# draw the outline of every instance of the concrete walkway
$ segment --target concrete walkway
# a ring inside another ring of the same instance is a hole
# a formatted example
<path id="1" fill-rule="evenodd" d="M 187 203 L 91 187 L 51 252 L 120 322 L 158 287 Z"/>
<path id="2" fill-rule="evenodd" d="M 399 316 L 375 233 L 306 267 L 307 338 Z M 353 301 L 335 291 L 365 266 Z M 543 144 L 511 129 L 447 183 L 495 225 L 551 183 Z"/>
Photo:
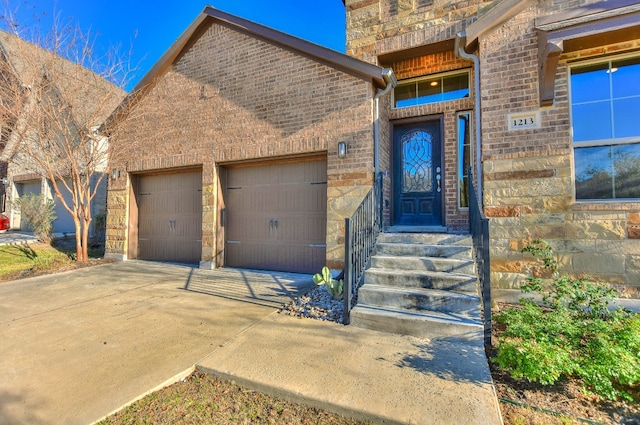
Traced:
<path id="1" fill-rule="evenodd" d="M 449 341 L 430 341 L 381 333 L 307 319 L 298 319 L 276 313 L 277 308 L 310 286 L 309 276 L 281 273 L 262 273 L 229 269 L 206 271 L 184 266 L 132 261 L 0 284 L 0 424 L 88 424 L 100 419 L 150 391 L 188 374 L 194 367 L 231 378 L 247 385 L 338 411 L 391 422 L 418 424 L 501 424 L 486 360 L 481 347 L 458 346 Z"/>
<path id="2" fill-rule="evenodd" d="M 0 233 L 0 246 L 5 245 L 11 245 L 29 243 L 38 241 L 38 239 L 34 236 L 33 232 L 23 232 L 19 231 L 10 230 Z"/>

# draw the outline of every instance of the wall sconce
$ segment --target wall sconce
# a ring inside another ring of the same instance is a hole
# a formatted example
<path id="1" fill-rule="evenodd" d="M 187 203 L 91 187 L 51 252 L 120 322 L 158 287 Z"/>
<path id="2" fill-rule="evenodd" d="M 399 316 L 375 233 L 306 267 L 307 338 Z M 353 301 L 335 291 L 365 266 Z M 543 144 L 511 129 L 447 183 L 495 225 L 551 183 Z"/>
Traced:
<path id="1" fill-rule="evenodd" d="M 346 157 L 347 153 L 347 146 L 346 142 L 342 141 L 338 143 L 338 158 L 340 158 L 342 159 Z"/>
<path id="2" fill-rule="evenodd" d="M 112 178 L 113 180 L 117 180 L 121 175 L 121 171 L 119 169 L 116 169 L 112 170 Z"/>
<path id="3" fill-rule="evenodd" d="M 6 178 L 2 178 L 2 183 L 5 187 L 9 185 L 9 180 L 5 177 Z"/>

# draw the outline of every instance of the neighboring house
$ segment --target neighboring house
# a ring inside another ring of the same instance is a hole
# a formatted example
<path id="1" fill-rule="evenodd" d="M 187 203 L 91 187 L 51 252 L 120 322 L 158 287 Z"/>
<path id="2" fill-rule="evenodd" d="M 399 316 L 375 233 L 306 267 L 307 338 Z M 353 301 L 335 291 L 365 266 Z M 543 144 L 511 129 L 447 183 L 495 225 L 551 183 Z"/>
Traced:
<path id="1" fill-rule="evenodd" d="M 63 206 L 52 187 L 52 183 L 24 151 L 25 139 L 51 137 L 37 134 L 37 130 L 27 128 L 30 124 L 26 116 L 34 99 L 30 94 L 45 86 L 50 95 L 45 94 L 48 100 L 55 97 L 61 111 L 72 111 L 69 115 L 59 114 L 73 132 L 82 133 L 78 128 L 89 122 L 92 127 L 86 131 L 94 133 L 122 99 L 125 93 L 84 67 L 73 63 L 8 33 L 0 31 L 0 58 L 2 65 L 3 85 L 0 89 L 3 105 L 9 100 L 13 104 L 4 106 L 18 117 L 2 131 L 2 152 L 0 156 L 3 185 L 7 200 L 5 210 L 10 219 L 12 229 L 31 230 L 28 223 L 22 218 L 19 209 L 13 208 L 12 201 L 28 193 L 41 194 L 55 202 L 56 219 L 53 223 L 53 232 L 59 234 L 75 234 L 75 226 L 72 216 Z M 100 184 L 92 206 L 92 216 L 106 212 L 106 177 Z M 58 180 L 62 195 L 68 204 L 72 206 L 72 193 L 64 187 L 62 180 Z M 98 184 L 99 174 L 106 170 L 106 163 L 100 163 L 93 169 L 97 172 L 92 177 L 93 184 Z M 22 88 L 24 94 L 20 98 L 22 105 L 17 109 L 16 83 Z M 96 144 L 106 150 L 106 140 L 101 136 L 95 136 L 101 139 Z"/>
<path id="2" fill-rule="evenodd" d="M 371 186 L 376 172 L 384 175 L 384 225 L 452 232 L 468 231 L 469 207 L 467 169 L 471 166 L 490 224 L 492 287 L 514 289 L 531 270 L 531 260 L 519 251 L 530 238 L 547 238 L 559 254 L 561 266 L 571 274 L 591 274 L 621 286 L 628 296 L 640 298 L 640 125 L 634 116 L 640 107 L 640 13 L 634 1 L 470 0 L 346 0 L 348 57 L 208 7 L 138 86 L 138 91 L 123 104 L 122 116 L 138 112 L 143 118 L 119 127 L 112 142 L 138 144 L 136 157 L 121 165 L 110 185 L 107 248 L 108 256 L 192 262 L 204 267 L 233 266 L 311 272 L 326 264 L 333 268 L 343 267 L 344 218 L 351 214 Z M 347 144 L 346 156 L 338 157 L 338 143 Z"/>

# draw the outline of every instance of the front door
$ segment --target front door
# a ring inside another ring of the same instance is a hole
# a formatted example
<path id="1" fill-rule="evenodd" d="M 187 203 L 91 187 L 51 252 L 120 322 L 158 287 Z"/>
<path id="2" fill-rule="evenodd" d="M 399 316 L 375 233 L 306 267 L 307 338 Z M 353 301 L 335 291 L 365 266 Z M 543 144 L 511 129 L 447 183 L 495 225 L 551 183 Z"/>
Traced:
<path id="1" fill-rule="evenodd" d="M 441 135 L 441 124 L 439 120 L 422 123 L 398 126 L 394 126 L 394 225 L 425 226 L 442 225 L 442 192 Z"/>

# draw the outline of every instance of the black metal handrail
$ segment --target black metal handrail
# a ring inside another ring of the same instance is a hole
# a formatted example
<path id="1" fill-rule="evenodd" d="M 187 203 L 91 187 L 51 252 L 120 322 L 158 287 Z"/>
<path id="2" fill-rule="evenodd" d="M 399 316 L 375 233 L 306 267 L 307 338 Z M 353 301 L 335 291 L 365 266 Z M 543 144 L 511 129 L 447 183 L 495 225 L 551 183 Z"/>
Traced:
<path id="1" fill-rule="evenodd" d="M 355 303 L 356 295 L 376 242 L 377 237 L 382 230 L 382 212 L 383 182 L 382 175 L 378 174 L 373 186 L 353 215 L 345 220 L 345 257 L 344 284 L 344 303 L 343 322 L 346 326 L 350 321 L 350 312 Z"/>
<path id="2" fill-rule="evenodd" d="M 470 167 L 468 176 L 469 188 L 469 221 L 478 276 L 480 283 L 483 311 L 484 333 L 484 343 L 487 347 L 491 346 L 491 334 L 492 330 L 491 313 L 490 268 L 489 237 L 489 221 L 484 215 L 482 211 L 481 202 L 476 191 L 473 181 L 473 175 Z"/>

